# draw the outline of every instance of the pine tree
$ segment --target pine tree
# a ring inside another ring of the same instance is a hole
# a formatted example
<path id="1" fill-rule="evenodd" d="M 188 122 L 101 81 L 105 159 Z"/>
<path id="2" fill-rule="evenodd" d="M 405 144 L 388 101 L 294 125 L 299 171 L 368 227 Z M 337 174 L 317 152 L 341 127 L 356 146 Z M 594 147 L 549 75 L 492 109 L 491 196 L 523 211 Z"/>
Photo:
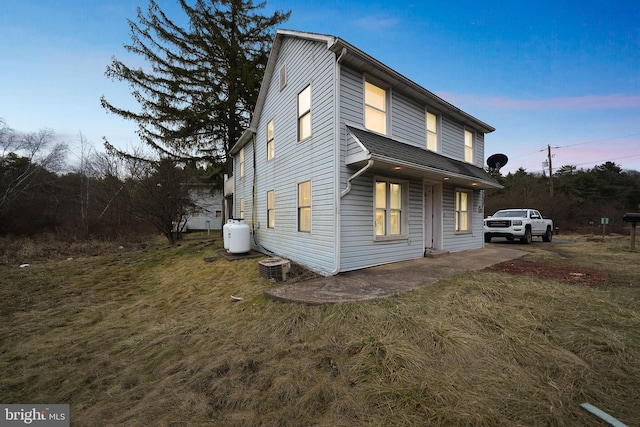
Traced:
<path id="1" fill-rule="evenodd" d="M 128 51 L 139 55 L 148 63 L 145 68 L 131 68 L 114 57 L 105 74 L 113 80 L 126 81 L 132 88 L 132 94 L 141 107 L 139 112 L 115 107 L 102 96 L 101 103 L 106 110 L 137 123 L 139 138 L 161 157 L 179 162 L 200 161 L 219 170 L 228 162 L 228 151 L 247 126 L 256 101 L 276 26 L 288 19 L 290 12 L 276 12 L 270 16 L 258 15 L 258 9 L 264 8 L 265 3 L 255 4 L 250 0 L 197 0 L 193 2 L 178 0 L 188 20 L 188 28 L 182 28 L 166 15 L 154 0 L 150 0 L 146 14 L 138 7 L 137 23 L 129 20 L 132 43 L 124 46 Z M 105 138 L 106 148 L 114 148 Z"/>

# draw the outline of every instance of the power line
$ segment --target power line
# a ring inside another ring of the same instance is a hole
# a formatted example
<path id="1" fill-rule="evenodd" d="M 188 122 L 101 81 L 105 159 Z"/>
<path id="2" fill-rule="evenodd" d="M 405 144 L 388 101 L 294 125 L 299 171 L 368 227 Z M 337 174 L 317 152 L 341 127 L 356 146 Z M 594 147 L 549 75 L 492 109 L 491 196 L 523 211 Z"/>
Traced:
<path id="1" fill-rule="evenodd" d="M 561 169 L 564 166 L 580 166 L 584 165 L 593 164 L 618 160 L 631 158 L 636 157 L 640 157 L 640 154 L 636 154 L 638 155 L 633 155 L 614 158 L 612 158 L 604 160 L 599 160 L 581 163 L 577 164 L 565 165 L 558 167 L 552 168 L 555 170 Z"/>
<path id="2" fill-rule="evenodd" d="M 579 145 L 583 145 L 613 140 L 627 138 L 640 135 L 640 132 L 631 134 L 600 139 L 580 142 L 564 145 L 552 146 L 551 149 L 566 148 L 575 146 Z M 548 150 L 548 147 L 544 147 L 544 148 L 515 157 L 513 158 L 515 159 L 546 151 Z M 633 156 L 625 156 L 628 157 L 635 157 Z"/>

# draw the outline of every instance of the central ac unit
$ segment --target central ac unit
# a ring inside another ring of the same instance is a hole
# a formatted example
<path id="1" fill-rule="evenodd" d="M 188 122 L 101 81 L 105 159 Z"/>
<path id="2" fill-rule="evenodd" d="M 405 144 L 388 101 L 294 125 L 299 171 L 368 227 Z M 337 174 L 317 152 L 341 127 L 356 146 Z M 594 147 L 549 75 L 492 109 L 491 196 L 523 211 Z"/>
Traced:
<path id="1" fill-rule="evenodd" d="M 289 260 L 277 257 L 273 257 L 263 260 L 259 261 L 259 266 L 260 276 L 270 280 L 279 281 L 287 281 L 287 276 L 291 269 L 291 264 Z"/>

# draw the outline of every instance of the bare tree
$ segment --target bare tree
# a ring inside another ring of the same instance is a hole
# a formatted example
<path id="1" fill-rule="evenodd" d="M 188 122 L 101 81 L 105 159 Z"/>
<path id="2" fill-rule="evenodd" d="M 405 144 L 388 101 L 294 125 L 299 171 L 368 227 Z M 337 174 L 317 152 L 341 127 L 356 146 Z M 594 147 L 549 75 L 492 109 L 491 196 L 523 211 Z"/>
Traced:
<path id="1" fill-rule="evenodd" d="M 49 129 L 43 129 L 37 132 L 23 134 L 15 131 L 7 126 L 4 120 L 0 118 L 0 213 L 4 210 L 22 194 L 26 193 L 34 186 L 39 184 L 38 179 L 47 171 L 59 171 L 64 163 L 67 147 L 66 143 L 56 142 L 54 132 Z"/>

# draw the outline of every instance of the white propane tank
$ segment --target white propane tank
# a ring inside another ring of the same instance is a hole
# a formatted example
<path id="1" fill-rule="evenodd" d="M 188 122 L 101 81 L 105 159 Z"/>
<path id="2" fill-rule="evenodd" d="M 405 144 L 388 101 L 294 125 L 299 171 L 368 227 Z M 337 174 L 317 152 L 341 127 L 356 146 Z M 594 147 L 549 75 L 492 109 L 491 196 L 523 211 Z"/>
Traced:
<path id="1" fill-rule="evenodd" d="M 232 223 L 228 224 L 226 235 L 228 235 L 228 246 L 227 251 L 230 253 L 245 253 L 250 251 L 250 229 L 248 225 L 241 222 L 242 220 L 234 219 Z"/>
<path id="2" fill-rule="evenodd" d="M 224 249 L 227 250 L 229 249 L 229 239 L 228 235 L 229 231 L 229 225 L 233 223 L 233 219 L 228 219 L 226 224 L 223 225 L 223 239 Z"/>

